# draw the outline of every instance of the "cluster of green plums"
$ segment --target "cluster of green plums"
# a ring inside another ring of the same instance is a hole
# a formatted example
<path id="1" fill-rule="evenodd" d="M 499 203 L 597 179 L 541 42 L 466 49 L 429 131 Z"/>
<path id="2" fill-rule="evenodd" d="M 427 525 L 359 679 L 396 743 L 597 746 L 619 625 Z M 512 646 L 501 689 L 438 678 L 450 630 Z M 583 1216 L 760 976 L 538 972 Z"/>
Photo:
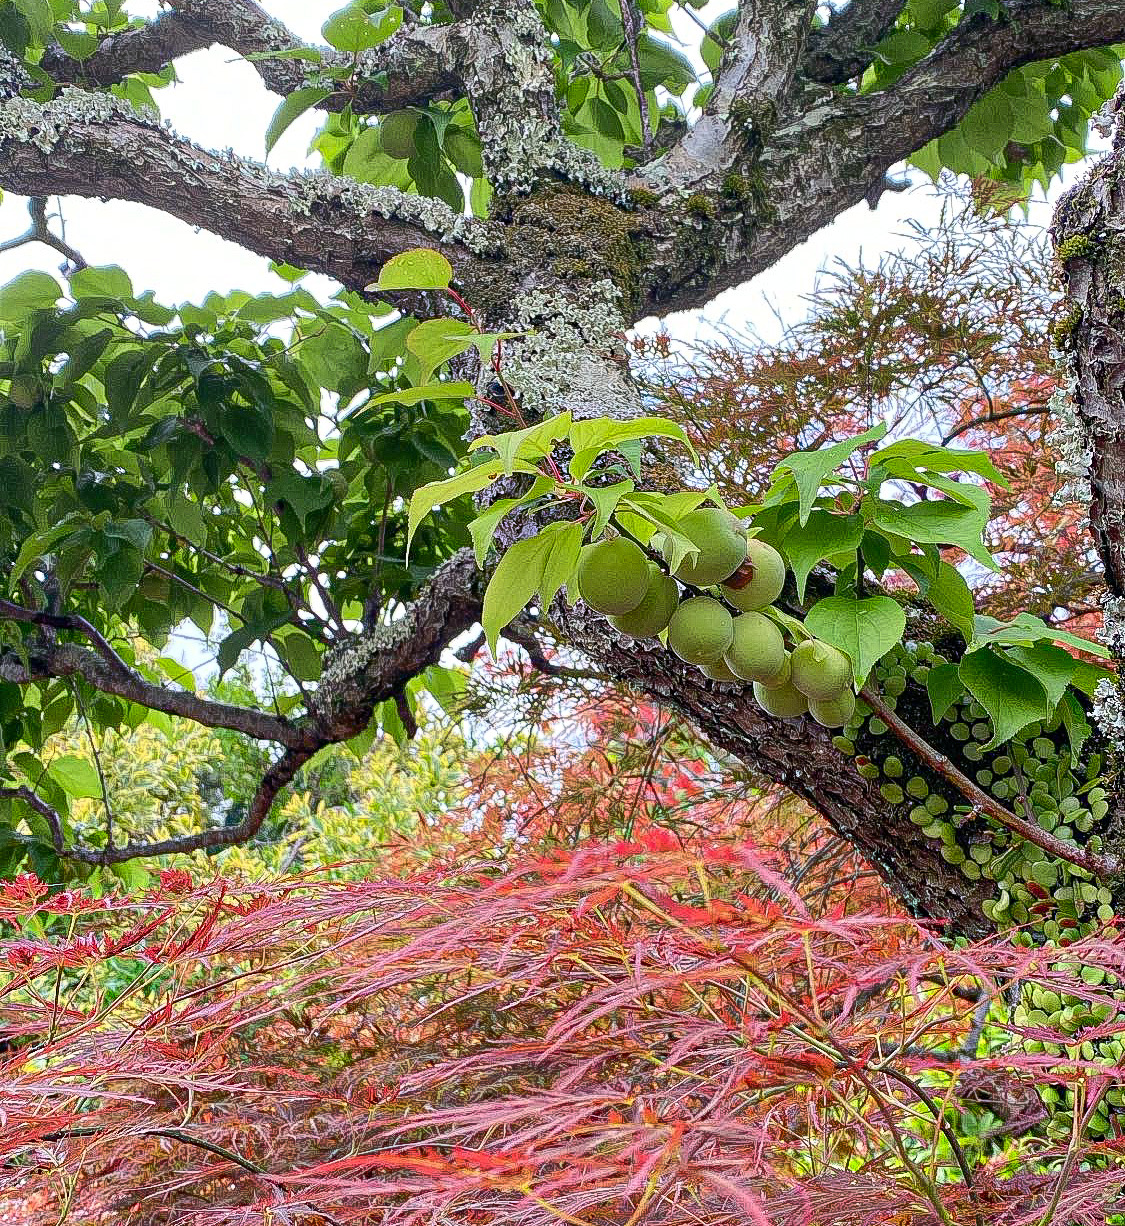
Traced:
<path id="1" fill-rule="evenodd" d="M 742 685 L 752 683 L 756 702 L 773 717 L 794 718 L 810 713 L 824 727 L 841 728 L 852 718 L 855 707 L 850 662 L 842 652 L 826 642 L 810 637 L 788 649 L 781 626 L 766 612 L 783 591 L 787 570 L 781 554 L 766 542 L 748 536 L 741 520 L 722 508 L 703 507 L 687 514 L 678 527 L 700 548 L 669 572 L 647 556 L 640 546 L 623 535 L 586 546 L 578 565 L 578 590 L 588 606 L 604 614 L 618 631 L 638 640 L 651 639 L 666 631 L 670 650 L 717 682 Z M 683 598 L 678 581 L 702 593 Z M 656 551 L 665 547 L 660 533 L 651 542 Z"/>

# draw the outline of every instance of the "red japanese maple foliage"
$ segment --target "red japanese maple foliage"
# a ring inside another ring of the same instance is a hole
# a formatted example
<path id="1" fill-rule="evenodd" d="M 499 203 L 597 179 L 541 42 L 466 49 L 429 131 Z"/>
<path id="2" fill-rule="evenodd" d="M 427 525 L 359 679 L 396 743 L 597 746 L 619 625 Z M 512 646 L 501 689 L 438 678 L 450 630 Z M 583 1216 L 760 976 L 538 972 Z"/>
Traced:
<path id="1" fill-rule="evenodd" d="M 958 949 L 904 917 L 811 912 L 758 848 L 737 838 L 681 840 L 655 827 L 639 837 L 486 861 L 457 856 L 401 876 L 340 883 L 314 875 L 253 887 L 226 879 L 197 884 L 173 869 L 144 897 L 95 901 L 78 892 L 53 893 L 31 876 L 0 886 L 0 920 L 34 933 L 1 941 L 0 1182 L 9 1222 L 336 1224 L 340 1223 L 637 1224 L 989 1223 L 1094 1225 L 1119 1213 L 1125 1141 L 1087 1142 L 1082 1126 L 1125 1073 L 1082 1058 L 1082 1039 L 1125 1031 L 1110 989 L 1077 978 L 1079 966 L 1125 976 L 1125 939 L 1113 924 L 1066 950 L 1023 950 L 999 941 Z M 1091 1022 L 1074 1036 L 1012 1028 L 1002 1002 L 1014 983 L 1070 994 Z M 1043 1114 L 1034 1085 L 1076 1095 L 1071 1133 L 1053 1138 L 1031 1127 Z M 1029 1054 L 1028 1041 L 1073 1044 L 1061 1055 Z"/>

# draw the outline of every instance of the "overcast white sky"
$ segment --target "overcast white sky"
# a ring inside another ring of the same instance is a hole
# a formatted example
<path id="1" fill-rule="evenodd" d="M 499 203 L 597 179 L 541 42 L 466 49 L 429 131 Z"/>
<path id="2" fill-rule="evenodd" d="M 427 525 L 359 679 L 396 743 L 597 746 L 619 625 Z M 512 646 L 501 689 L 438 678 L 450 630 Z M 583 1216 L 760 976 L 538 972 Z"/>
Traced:
<path id="1" fill-rule="evenodd" d="M 63 202 L 67 238 L 92 264 L 117 263 L 130 272 L 137 290 L 152 289 L 164 301 L 200 300 L 208 291 L 241 288 L 254 292 L 279 286 L 266 261 L 216 237 L 141 206 L 69 199 Z M 774 312 L 790 320 L 804 313 L 801 298 L 814 290 L 817 270 L 838 257 L 854 262 L 861 252 L 869 259 L 900 243 L 908 218 L 926 222 L 936 219 L 938 207 L 925 175 L 911 173 L 921 186 L 904 194 L 886 194 L 875 212 L 862 205 L 848 212 L 748 285 L 723 294 L 702 313 L 675 317 L 669 322 L 676 335 L 691 336 L 722 317 L 733 327 L 775 336 L 779 328 Z M 264 89 L 254 69 L 220 48 L 185 57 L 179 64 L 180 83 L 158 94 L 163 113 L 180 133 L 210 148 L 233 148 L 239 154 L 260 159 L 264 151 L 264 133 L 279 100 Z M 340 7 L 340 0 L 268 0 L 264 7 L 302 36 L 316 41 L 325 18 Z M 306 114 L 289 129 L 269 158 L 275 169 L 318 164 L 307 157 L 307 144 L 317 125 L 316 114 Z M 56 271 L 60 257 L 38 245 L 0 254 L 0 284 L 30 266 Z M 26 205 L 22 198 L 7 196 L 0 207 L 0 239 L 16 235 L 27 227 Z M 156 4 L 144 0 L 129 7 L 139 13 L 156 9 Z M 1042 203 L 1033 209 L 1035 219 L 1047 221 L 1048 209 Z M 724 0 L 712 6 L 717 12 L 728 6 Z M 331 282 L 319 282 L 331 293 Z"/>

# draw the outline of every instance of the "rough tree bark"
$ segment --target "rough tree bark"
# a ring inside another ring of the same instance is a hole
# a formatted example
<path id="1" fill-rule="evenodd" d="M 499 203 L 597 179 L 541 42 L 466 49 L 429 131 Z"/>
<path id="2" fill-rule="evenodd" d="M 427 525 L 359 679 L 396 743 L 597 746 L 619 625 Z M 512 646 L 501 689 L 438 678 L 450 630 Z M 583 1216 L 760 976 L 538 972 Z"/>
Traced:
<path id="1" fill-rule="evenodd" d="M 1117 0 L 1009 0 L 1000 21 L 967 19 L 893 86 L 869 95 L 832 90 L 870 63 L 869 45 L 895 21 L 904 0 L 853 0 L 824 29 L 812 32 L 813 0 L 742 0 L 716 89 L 701 119 L 675 144 L 627 175 L 610 172 L 564 137 L 555 99 L 549 40 L 531 0 L 482 0 L 455 4 L 456 21 L 440 28 L 409 24 L 360 60 L 354 87 L 325 99 L 324 108 L 378 113 L 437 98 L 467 95 L 481 138 L 486 171 L 498 190 L 491 218 L 478 222 L 455 214 L 441 202 L 319 174 L 280 175 L 242 159 L 200 149 L 124 103 L 94 89 L 214 42 L 245 55 L 297 48 L 300 41 L 249 0 L 168 0 L 171 12 L 148 26 L 110 38 L 81 64 L 53 48 L 43 64 L 65 87 L 48 103 L 28 98 L 15 63 L 0 64 L 0 188 L 33 196 L 65 194 L 142 202 L 280 261 L 328 274 L 353 290 L 366 286 L 386 259 L 412 246 L 438 247 L 453 263 L 458 288 L 489 328 L 536 331 L 509 348 L 505 372 L 529 414 L 570 409 L 578 416 L 631 416 L 641 411 L 620 340 L 643 317 L 696 307 L 761 271 L 852 204 L 878 200 L 891 166 L 956 124 L 983 93 L 1018 65 L 1125 38 L 1125 7 Z M 580 607 L 556 611 L 565 639 L 620 682 L 686 714 L 715 744 L 809 801 L 880 870 L 895 893 L 916 913 L 948 920 L 955 931 L 974 934 L 986 927 L 977 890 L 832 746 L 830 736 L 809 719 L 786 724 L 769 718 L 743 693 L 708 681 L 661 649 L 629 645 Z M 374 702 L 393 693 L 473 621 L 479 605 L 471 561 L 458 555 L 400 622 L 412 633 L 363 632 L 336 649 L 313 712 L 259 732 L 287 747 L 290 763 L 364 725 Z M 1073 331 L 1083 414 L 1094 437 L 1096 509 L 1112 591 L 1125 592 L 1122 381 L 1125 369 L 1117 264 L 1082 258 L 1068 264 L 1083 323 Z M 25 663 L 5 661 L 7 679 L 78 672 L 111 693 L 136 692 L 137 684 L 93 643 L 92 647 L 65 646 Z M 1066 232 L 1107 233 L 1105 251 L 1116 250 L 1125 219 L 1121 172 L 1108 168 L 1070 206 Z M 308 66 L 299 59 L 256 59 L 265 86 L 284 95 L 307 83 Z M 238 711 L 193 707 L 180 696 L 181 713 L 222 728 L 246 725 Z M 285 778 L 264 781 L 258 821 Z M 481 409 L 473 427 L 481 433 L 498 425 Z M 529 529 L 515 523 L 507 540 Z"/>

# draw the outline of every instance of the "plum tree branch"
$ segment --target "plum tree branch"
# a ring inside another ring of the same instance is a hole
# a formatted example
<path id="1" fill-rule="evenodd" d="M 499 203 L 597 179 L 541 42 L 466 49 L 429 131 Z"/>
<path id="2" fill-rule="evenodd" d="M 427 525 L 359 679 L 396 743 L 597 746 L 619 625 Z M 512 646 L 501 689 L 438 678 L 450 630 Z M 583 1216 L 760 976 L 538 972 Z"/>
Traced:
<path id="1" fill-rule="evenodd" d="M 965 21 L 888 89 L 868 95 L 838 95 L 811 84 L 776 99 L 774 114 L 765 122 L 750 122 L 754 91 L 732 97 L 725 113 L 713 112 L 708 140 L 688 134 L 674 150 L 632 175 L 631 184 L 667 198 L 675 192 L 704 192 L 714 201 L 713 216 L 702 222 L 698 214 L 684 222 L 678 234 L 658 243 L 650 264 L 646 296 L 637 316 L 700 307 L 721 291 L 748 280 L 884 183 L 889 169 L 958 123 L 977 99 L 1020 65 L 1125 40 L 1125 7 L 1116 0 L 1076 0 L 1064 9 L 1046 0 L 1010 0 L 998 21 L 979 15 Z"/>
<path id="2" fill-rule="evenodd" d="M 347 79 L 349 84 L 320 103 L 324 110 L 341 111 L 348 107 L 355 113 L 380 113 L 437 100 L 455 93 L 460 83 L 448 50 L 448 26 L 405 26 L 382 45 L 362 54 L 357 66 L 349 56 L 330 47 L 307 45 L 251 0 L 169 0 L 172 10 L 145 24 L 108 35 L 89 56 L 78 60 L 56 44 L 47 48 L 40 66 L 58 83 L 103 89 L 135 73 L 156 73 L 187 54 L 219 43 L 249 59 L 268 90 L 283 95 L 318 82 L 325 69 Z M 291 58 L 280 53 L 296 51 L 310 52 L 310 59 Z"/>
<path id="3" fill-rule="evenodd" d="M 31 649 L 27 663 L 14 651 L 0 656 L 0 680 L 22 685 L 54 677 L 78 676 L 98 690 L 128 699 L 150 709 L 281 745 L 283 753 L 262 778 L 242 823 L 157 841 L 134 841 L 125 845 L 96 848 L 64 845 L 62 817 L 29 787 L 0 790 L 1 798 L 22 800 L 47 821 L 58 855 L 86 863 L 104 865 L 145 857 L 177 854 L 244 843 L 257 834 L 281 791 L 320 750 L 358 734 L 369 725 L 375 705 L 387 698 L 399 702 L 406 682 L 437 661 L 445 647 L 475 623 L 480 614 L 480 581 L 472 551 L 464 548 L 440 567 L 422 593 L 395 620 L 333 647 L 307 715 L 298 721 L 207 699 L 186 690 L 174 690 L 148 682 L 121 659 L 104 638 L 81 617 L 39 614 L 2 602 L 0 616 L 82 634 L 103 645 L 100 653 L 71 644 L 40 643 Z"/>
<path id="4" fill-rule="evenodd" d="M 871 47 L 888 33 L 905 6 L 905 0 L 850 0 L 846 7 L 831 16 L 828 25 L 810 34 L 801 70 L 807 78 L 821 84 L 840 84 L 862 73 L 872 61 Z"/>
<path id="5" fill-rule="evenodd" d="M 20 75 L 0 60 L 0 184 L 7 190 L 30 196 L 60 194 L 119 199 L 145 204 L 208 230 L 267 257 L 325 273 L 356 290 L 371 282 L 389 257 L 419 245 L 437 247 L 462 266 L 472 266 L 473 252 L 488 249 L 491 227 L 456 214 L 440 201 L 409 195 L 394 188 L 363 185 L 325 173 L 281 175 L 233 155 L 211 153 L 171 133 L 153 116 L 142 115 L 120 99 L 67 87 L 52 101 L 41 104 L 18 94 Z"/>

